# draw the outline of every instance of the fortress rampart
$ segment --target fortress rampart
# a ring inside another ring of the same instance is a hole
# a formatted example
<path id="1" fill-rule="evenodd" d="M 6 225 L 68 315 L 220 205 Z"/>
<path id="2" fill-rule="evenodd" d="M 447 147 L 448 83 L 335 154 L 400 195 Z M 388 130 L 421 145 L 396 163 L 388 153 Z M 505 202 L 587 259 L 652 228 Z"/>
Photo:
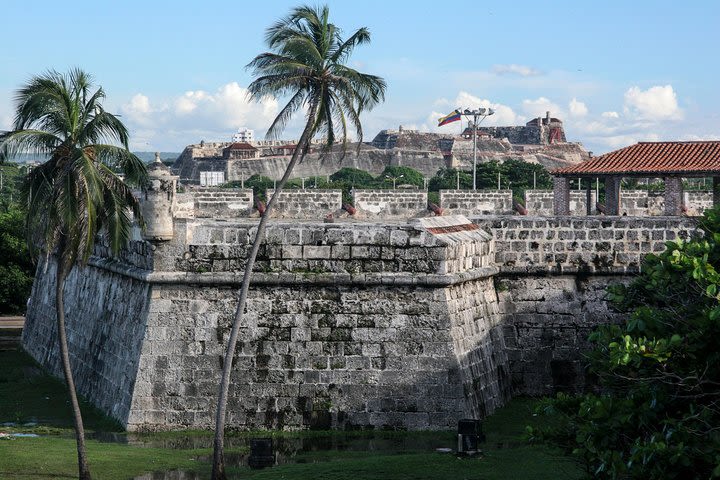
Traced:
<path id="1" fill-rule="evenodd" d="M 195 187 L 176 195 L 173 209 L 175 217 L 186 218 L 206 217 L 234 219 L 258 216 L 252 189 L 199 188 Z M 356 189 L 351 192 L 358 219 L 401 219 L 428 216 L 427 204 L 428 192 L 414 189 L 380 190 L 366 190 Z M 338 190 L 320 190 L 309 188 L 304 190 L 284 190 L 278 204 L 278 210 L 274 215 L 282 218 L 321 219 L 329 214 L 340 217 L 351 217 L 342 210 L 342 192 Z M 513 213 L 513 199 L 511 190 L 441 190 L 439 194 L 440 206 L 446 213 L 470 216 L 483 215 L 504 215 Z M 644 190 L 621 190 L 620 214 L 631 216 L 661 216 L 664 211 L 664 195 Z M 529 215 L 552 216 L 554 203 L 553 192 L 549 190 L 526 190 L 523 201 Z M 688 191 L 683 195 L 688 216 L 699 216 L 707 208 L 712 207 L 713 197 L 710 191 Z M 572 190 L 570 194 L 570 211 L 573 216 L 587 216 L 586 192 Z M 594 189 L 591 193 L 591 205 L 593 212 L 596 201 Z M 271 188 L 266 194 L 267 199 L 273 193 Z"/>
<path id="2" fill-rule="evenodd" d="M 626 280 L 639 269 L 642 254 L 662 250 L 667 240 L 694 234 L 693 219 L 669 217 L 528 217 L 499 215 L 466 219 L 457 216 L 422 218 L 406 222 L 355 222 L 325 223 L 276 220 L 269 227 L 255 269 L 230 389 L 229 426 L 236 428 L 453 428 L 458 418 L 487 415 L 514 395 L 580 390 L 585 382 L 582 355 L 588 332 L 596 325 L 618 319 L 603 300 L 605 285 Z M 101 245 L 85 269 L 75 269 L 67 281 L 66 300 L 70 348 L 79 392 L 131 430 L 211 427 L 224 346 L 231 323 L 255 221 L 174 218 L 174 236 L 167 242 L 134 241 L 119 259 L 111 258 Z M 23 345 L 37 360 L 59 375 L 53 303 L 54 263 L 39 266 L 23 335 Z"/>

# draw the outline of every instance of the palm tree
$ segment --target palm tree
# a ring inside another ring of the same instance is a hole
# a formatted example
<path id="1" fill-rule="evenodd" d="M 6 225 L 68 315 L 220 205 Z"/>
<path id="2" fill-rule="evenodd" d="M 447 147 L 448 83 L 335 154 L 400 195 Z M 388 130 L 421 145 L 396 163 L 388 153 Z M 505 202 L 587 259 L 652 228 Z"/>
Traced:
<path id="1" fill-rule="evenodd" d="M 84 265 L 90 256 L 98 233 L 105 234 L 112 249 L 117 252 L 130 237 L 132 222 L 131 211 L 140 219 L 139 206 L 130 189 L 115 173 L 115 169 L 121 169 L 130 183 L 140 184 L 146 176 L 145 164 L 128 150 L 128 132 L 120 120 L 103 109 L 101 102 L 105 96 L 102 87 L 94 90 L 90 76 L 77 68 L 66 74 L 51 71 L 31 79 L 16 95 L 17 108 L 12 130 L 0 133 L 0 161 L 21 153 L 33 153 L 50 157 L 46 162 L 32 170 L 26 178 L 24 187 L 27 216 L 28 243 L 34 258 L 54 253 L 56 260 L 56 314 L 60 357 L 73 411 L 80 479 L 91 479 L 86 453 L 83 423 L 72 374 L 65 327 L 64 294 L 65 280 L 76 264 Z"/>
<path id="2" fill-rule="evenodd" d="M 259 223 L 252 248 L 248 257 L 239 296 L 239 300 L 227 346 L 217 404 L 212 479 L 226 479 L 223 454 L 227 398 L 233 359 L 239 331 L 247 298 L 251 275 L 256 256 L 264 236 L 265 228 L 276 200 L 290 176 L 294 167 L 305 155 L 311 140 L 316 136 L 322 136 L 327 149 L 334 145 L 338 134 L 345 149 L 348 131 L 352 128 L 362 142 L 361 112 L 372 108 L 384 99 L 386 84 L 382 78 L 358 72 L 345 64 L 356 46 L 370 42 L 370 32 L 362 27 L 346 39 L 341 38 L 341 30 L 329 21 L 328 6 L 320 7 L 301 6 L 293 9 L 289 15 L 270 27 L 266 33 L 266 43 L 271 51 L 258 55 L 248 66 L 257 78 L 249 86 L 250 97 L 256 101 L 265 96 L 287 96 L 289 100 L 272 123 L 267 133 L 268 138 L 277 138 L 295 112 L 305 108 L 305 126 L 289 163 Z"/>

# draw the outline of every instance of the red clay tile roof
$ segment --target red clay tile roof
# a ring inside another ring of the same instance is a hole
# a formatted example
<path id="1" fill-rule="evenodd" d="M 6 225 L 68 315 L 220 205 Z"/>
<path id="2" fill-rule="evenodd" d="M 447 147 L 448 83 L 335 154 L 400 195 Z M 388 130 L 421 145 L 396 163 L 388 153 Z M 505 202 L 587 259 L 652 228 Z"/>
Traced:
<path id="1" fill-rule="evenodd" d="M 652 175 L 665 174 L 720 174 L 720 141 L 691 141 L 687 142 L 643 142 L 604 154 L 581 163 L 549 172 L 557 176 L 600 175 L 611 175 L 615 174 L 634 175 L 648 174 Z"/>
<path id="2" fill-rule="evenodd" d="M 248 143 L 242 142 L 240 143 L 233 143 L 227 147 L 225 148 L 232 150 L 256 150 L 258 149 L 254 147 Z"/>

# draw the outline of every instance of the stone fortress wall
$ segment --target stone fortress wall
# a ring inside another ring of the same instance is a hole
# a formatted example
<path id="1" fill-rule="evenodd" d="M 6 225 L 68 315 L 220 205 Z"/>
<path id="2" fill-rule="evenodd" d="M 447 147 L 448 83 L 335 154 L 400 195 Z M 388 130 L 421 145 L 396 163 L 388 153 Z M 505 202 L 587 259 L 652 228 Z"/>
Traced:
<path id="1" fill-rule="evenodd" d="M 527 209 L 529 214 L 545 216 L 553 215 L 554 207 L 554 194 L 552 190 L 527 190 L 525 193 L 525 202 L 524 204 Z M 583 216 L 587 215 L 587 195 L 585 191 L 570 191 L 570 211 L 571 215 Z M 596 202 L 596 192 L 591 190 L 591 207 L 594 212 L 594 206 Z M 636 216 L 646 216 L 648 212 L 637 209 L 632 213 Z M 657 216 L 662 213 L 656 213 Z"/>
<path id="2" fill-rule="evenodd" d="M 258 216 L 252 190 L 188 187 L 187 191 L 176 195 L 174 211 L 175 216 L 183 218 L 237 218 Z M 357 213 L 355 219 L 392 219 L 428 216 L 428 192 L 409 189 L 383 190 L 366 190 L 356 189 L 351 193 Z M 277 204 L 277 211 L 274 215 L 281 218 L 320 219 L 330 214 L 336 217 L 350 216 L 342 210 L 342 192 L 338 190 L 318 190 L 309 188 L 304 190 L 284 190 Z M 511 190 L 440 190 L 439 195 L 441 208 L 448 214 L 459 214 L 468 216 L 485 215 L 504 215 L 513 213 L 513 199 Z M 644 190 L 621 190 L 621 215 L 636 216 L 658 216 L 664 213 L 664 196 Z M 552 190 L 526 190 L 523 202 L 530 215 L 548 216 L 553 214 L 554 199 Z M 713 199 L 711 191 L 686 191 L 684 198 L 688 216 L 700 216 L 705 209 L 712 206 Z M 587 216 L 586 192 L 572 190 L 570 194 L 570 215 Z M 594 189 L 591 193 L 591 205 L 594 213 L 596 200 Z M 273 191 L 269 189 L 265 196 L 269 199 Z"/>
<path id="3" fill-rule="evenodd" d="M 405 218 L 412 217 L 427 211 L 428 201 L 428 195 L 426 191 L 421 191 L 409 189 L 391 190 L 378 190 L 356 189 L 351 192 L 355 208 L 360 212 L 360 216 L 379 218 Z"/>
<path id="4" fill-rule="evenodd" d="M 637 271 L 643 253 L 663 250 L 665 241 L 691 235 L 695 227 L 692 219 L 663 217 L 529 217 L 502 215 L 478 217 L 471 222 L 460 216 L 419 218 L 407 223 L 273 221 L 256 263 L 230 391 L 229 426 L 236 428 L 452 428 L 460 417 L 487 415 L 514 395 L 581 389 L 585 380 L 581 353 L 593 326 L 618 319 L 602 300 L 606 284 L 627 280 Z M 173 238 L 166 242 L 136 242 L 117 260 L 100 246 L 84 270 L 76 269 L 68 280 L 66 294 L 69 340 L 80 393 L 131 430 L 211 427 L 224 346 L 230 328 L 245 261 L 256 226 L 255 221 L 199 218 L 175 218 Z M 39 267 L 23 335 L 24 348 L 58 375 L 53 303 L 53 264 Z"/>
<path id="5" fill-rule="evenodd" d="M 321 145 L 313 144 L 304 160 L 295 167 L 294 174 L 299 177 L 331 175 L 344 167 L 357 168 L 378 175 L 388 166 L 407 166 L 417 170 L 427 177 L 435 176 L 439 169 L 448 167 L 469 168 L 473 161 L 473 140 L 466 130 L 461 135 L 423 132 L 401 128 L 394 130 L 382 130 L 370 142 L 348 144 L 345 149 L 338 145 L 329 150 L 323 150 Z M 569 166 L 588 159 L 590 154 L 578 143 L 567 142 L 562 121 L 548 115 L 544 118 L 539 117 L 522 126 L 490 127 L 479 126 L 478 130 L 477 161 L 482 162 L 517 159 L 551 168 Z M 289 142 L 251 142 L 258 150 L 259 157 L 240 159 L 226 158 L 223 151 L 231 142 L 189 144 L 174 163 L 173 170 L 183 184 L 201 184 L 201 172 L 224 172 L 225 181 L 240 181 L 256 174 L 276 179 L 281 178 L 290 159 L 289 148 L 281 149 L 280 144 L 294 143 Z"/>
<path id="6" fill-rule="evenodd" d="M 450 214 L 461 214 L 469 216 L 495 214 L 513 214 L 512 194 L 512 190 L 479 190 L 475 191 L 463 190 L 441 190 L 439 194 L 440 200 L 440 207 Z"/>
<path id="7" fill-rule="evenodd" d="M 309 218 L 320 218 L 328 214 L 336 214 L 342 206 L 342 190 L 306 189 L 302 190 L 285 190 L 281 192 L 275 204 L 276 206 L 272 213 L 273 217 L 292 218 L 298 219 Z M 266 196 L 268 200 L 274 195 L 274 189 L 267 189 Z"/>

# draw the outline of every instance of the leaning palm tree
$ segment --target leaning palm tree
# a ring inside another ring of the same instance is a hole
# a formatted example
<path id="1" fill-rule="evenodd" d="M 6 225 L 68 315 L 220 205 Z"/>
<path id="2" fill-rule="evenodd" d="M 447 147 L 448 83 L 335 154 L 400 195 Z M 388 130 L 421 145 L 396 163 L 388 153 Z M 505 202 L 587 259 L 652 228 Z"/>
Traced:
<path id="1" fill-rule="evenodd" d="M 24 187 L 27 218 L 28 243 L 34 258 L 46 257 L 46 262 L 55 264 L 55 294 L 57 330 L 61 363 L 69 394 L 74 418 L 80 479 L 91 479 L 85 447 L 83 422 L 74 383 L 65 328 L 64 293 L 65 280 L 76 265 L 84 265 L 91 255 L 98 233 L 105 234 L 111 247 L 116 253 L 130 237 L 132 224 L 131 211 L 140 219 L 139 205 L 130 188 L 115 174 L 120 169 L 129 183 L 141 184 L 146 174 L 145 164 L 128 150 L 128 132 L 120 120 L 103 109 L 101 102 L 105 96 L 102 88 L 94 89 L 89 75 L 76 68 L 65 75 L 52 71 L 31 79 L 15 96 L 17 107 L 12 130 L 0 133 L 0 161 L 21 153 L 32 153 L 45 156 L 49 159 L 31 171 L 26 178 Z M 49 261 L 52 254 L 55 262 Z"/>
<path id="2" fill-rule="evenodd" d="M 212 479 L 226 479 L 223 454 L 227 399 L 233 360 L 239 329 L 241 325 L 254 263 L 271 213 L 276 200 L 292 173 L 294 167 L 305 155 L 313 137 L 322 137 L 326 148 L 332 148 L 338 138 L 346 148 L 348 131 L 353 129 L 362 142 L 361 112 L 372 108 L 384 99 L 386 84 L 382 78 L 358 72 L 345 64 L 356 46 L 370 41 L 369 31 L 362 27 L 346 39 L 341 38 L 341 30 L 329 21 L 329 10 L 327 6 L 319 8 L 304 6 L 294 9 L 288 16 L 270 27 L 266 33 L 266 42 L 271 52 L 259 54 L 248 66 L 257 78 L 249 86 L 250 97 L 255 101 L 267 96 L 287 96 L 289 100 L 279 113 L 268 130 L 267 137 L 277 139 L 293 114 L 302 109 L 306 118 L 305 126 L 289 163 L 259 223 L 251 250 L 247 259 L 237 307 L 225 355 L 217 404 Z"/>

